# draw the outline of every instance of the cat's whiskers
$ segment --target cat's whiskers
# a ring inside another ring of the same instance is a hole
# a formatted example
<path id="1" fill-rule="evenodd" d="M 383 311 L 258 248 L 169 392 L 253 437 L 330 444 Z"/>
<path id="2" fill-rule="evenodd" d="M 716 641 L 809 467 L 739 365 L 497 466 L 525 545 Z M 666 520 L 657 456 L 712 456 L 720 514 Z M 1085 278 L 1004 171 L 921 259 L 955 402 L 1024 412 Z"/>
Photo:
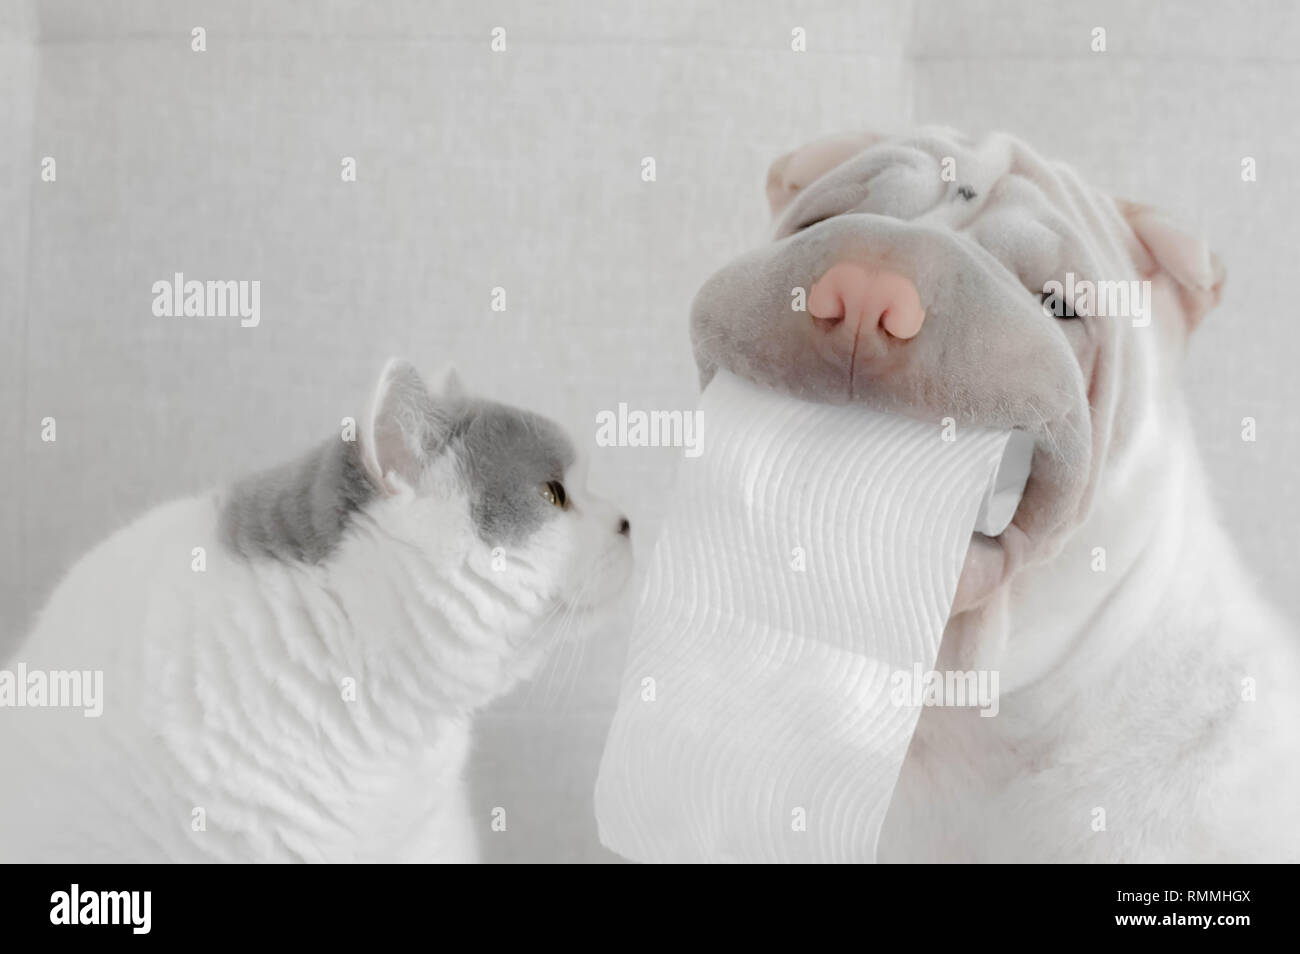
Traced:
<path id="1" fill-rule="evenodd" d="M 567 636 L 569 628 L 577 609 L 577 603 L 571 600 L 565 600 L 565 610 L 552 636 L 553 646 L 548 667 L 546 685 L 543 694 L 543 703 L 550 708 L 554 702 L 551 691 L 565 654 L 571 650 Z M 584 580 L 584 585 L 578 589 L 580 595 L 587 584 Z"/>
<path id="2" fill-rule="evenodd" d="M 551 658 L 544 695 L 544 703 L 549 706 L 568 697 L 571 693 L 572 685 L 581 671 L 581 663 L 584 659 L 588 633 L 584 633 L 575 640 L 570 638 L 572 624 L 581 616 L 586 624 L 600 613 L 600 608 L 589 606 L 585 598 L 595 589 L 599 575 L 590 571 L 596 569 L 593 565 L 582 576 L 582 582 L 575 594 L 565 601 L 566 609 L 552 637 L 559 644 Z M 551 691 L 562 660 L 567 657 L 571 661 L 565 667 L 565 675 L 562 681 L 564 689 L 553 698 Z"/>
<path id="3" fill-rule="evenodd" d="M 553 628 L 552 624 L 557 616 L 561 617 L 561 627 L 564 618 L 570 611 L 570 602 L 564 599 L 556 599 L 546 615 L 539 619 L 525 639 L 516 646 L 522 656 L 536 649 L 538 640 L 547 638 L 558 631 L 558 627 Z M 530 681 L 528 691 L 525 698 L 525 704 L 531 704 L 537 692 L 537 688 L 541 681 L 541 673 L 537 673 Z M 542 652 L 545 658 L 544 671 L 550 673 L 556 665 L 556 653 L 549 653 Z"/>
<path id="4" fill-rule="evenodd" d="M 585 631 L 577 640 L 565 639 L 566 646 L 575 650 L 570 654 L 572 660 L 563 683 L 564 687 L 559 696 L 559 701 L 566 701 L 571 698 L 576 688 L 577 681 L 580 677 L 591 633 Z M 583 586 L 575 600 L 576 605 L 585 605 L 585 598 L 590 590 L 594 589 L 597 574 L 589 573 L 585 577 Z M 599 610 L 591 608 L 587 614 L 588 622 L 599 615 Z M 573 642 L 577 643 L 576 648 L 572 647 Z"/>

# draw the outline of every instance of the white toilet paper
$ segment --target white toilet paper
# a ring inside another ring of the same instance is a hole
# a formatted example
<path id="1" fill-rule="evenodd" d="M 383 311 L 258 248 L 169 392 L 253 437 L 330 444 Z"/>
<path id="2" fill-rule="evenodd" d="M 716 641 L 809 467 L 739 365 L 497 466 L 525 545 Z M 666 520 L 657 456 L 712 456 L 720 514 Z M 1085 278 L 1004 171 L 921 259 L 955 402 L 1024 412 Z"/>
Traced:
<path id="1" fill-rule="evenodd" d="M 1010 521 L 1028 472 L 1032 440 L 1005 432 L 967 430 L 946 441 L 943 427 L 854 407 L 832 407 L 793 400 L 720 371 L 700 399 L 705 438 L 701 457 L 683 461 L 672 509 L 653 553 L 632 634 L 620 701 L 603 756 L 595 799 L 601 839 L 613 851 L 644 862 L 764 861 L 873 861 L 883 818 L 921 709 L 890 697 L 891 674 L 932 669 L 977 517 L 984 532 L 997 533 Z"/>

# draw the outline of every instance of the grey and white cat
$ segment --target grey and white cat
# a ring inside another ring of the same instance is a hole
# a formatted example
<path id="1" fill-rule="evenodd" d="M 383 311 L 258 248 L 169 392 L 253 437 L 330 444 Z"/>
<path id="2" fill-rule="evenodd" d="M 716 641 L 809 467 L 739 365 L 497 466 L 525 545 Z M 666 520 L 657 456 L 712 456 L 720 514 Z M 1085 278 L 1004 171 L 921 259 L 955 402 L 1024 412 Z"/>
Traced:
<path id="1" fill-rule="evenodd" d="M 628 522 L 610 506 L 585 492 L 573 445 L 556 425 L 531 413 L 466 396 L 453 377 L 432 393 L 409 364 L 389 361 L 353 443 L 335 438 L 296 461 L 221 490 L 159 507 L 90 551 L 57 588 L 26 642 L 6 667 L 46 673 L 102 671 L 102 715 L 88 719 L 81 708 L 0 707 L 0 861 L 463 861 L 475 859 L 476 834 L 491 820 L 469 818 L 461 779 L 472 712 L 531 673 L 563 626 L 589 627 L 609 608 L 631 572 Z"/>

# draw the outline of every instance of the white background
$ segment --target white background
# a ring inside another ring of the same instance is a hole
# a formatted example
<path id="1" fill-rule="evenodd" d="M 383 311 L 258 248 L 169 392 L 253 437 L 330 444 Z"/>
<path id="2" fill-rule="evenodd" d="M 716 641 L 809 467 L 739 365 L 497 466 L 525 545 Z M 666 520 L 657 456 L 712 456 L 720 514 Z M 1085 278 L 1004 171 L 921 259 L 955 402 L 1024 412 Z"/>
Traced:
<path id="1" fill-rule="evenodd" d="M 1297 619 L 1297 368 L 1300 327 L 1292 302 L 1300 235 L 1297 181 L 1300 14 L 1290 3 L 857 2 L 595 3 L 584 0 L 496 3 L 346 2 L 0 1 L 0 652 L 14 643 L 61 573 L 80 552 L 152 505 L 297 454 L 356 411 L 385 356 L 402 355 L 431 370 L 453 361 L 474 390 L 540 410 L 569 425 L 592 458 L 594 484 L 629 511 L 641 559 L 667 506 L 679 450 L 595 448 L 594 414 L 626 400 L 633 408 L 692 408 L 697 394 L 686 323 L 693 292 L 713 270 L 765 236 L 764 172 L 774 156 L 824 132 L 941 122 L 975 134 L 1004 128 L 1077 165 L 1099 187 L 1167 208 L 1208 235 L 1229 269 L 1225 299 L 1194 341 L 1186 381 L 1224 514 L 1266 591 Z M 488 859 L 599 859 L 589 795 L 623 656 L 618 632 L 579 648 L 566 647 L 540 679 L 483 717 L 473 777 Z M 178 271 L 197 278 L 261 280 L 262 326 L 153 318 L 151 284 Z M 487 832 L 491 807 L 508 808 L 508 832 Z M 341 157 L 357 157 L 359 182 L 340 182 Z M 41 157 L 57 158 L 57 183 L 39 181 Z M 39 441 L 42 417 L 57 418 L 58 443 Z M 1242 417 L 1258 418 L 1258 442 L 1240 441 Z M 191 27 L 207 28 L 207 53 L 190 51 Z M 507 288 L 508 312 L 489 310 L 492 287 Z M 1259 182 L 1241 182 L 1242 157 L 1257 159 Z M 656 158 L 658 182 L 640 180 L 642 157 Z M 490 52 L 490 31 L 506 28 L 507 52 Z M 792 28 L 807 30 L 807 53 L 790 51 Z M 1091 51 L 1092 28 L 1105 27 L 1108 51 Z"/>

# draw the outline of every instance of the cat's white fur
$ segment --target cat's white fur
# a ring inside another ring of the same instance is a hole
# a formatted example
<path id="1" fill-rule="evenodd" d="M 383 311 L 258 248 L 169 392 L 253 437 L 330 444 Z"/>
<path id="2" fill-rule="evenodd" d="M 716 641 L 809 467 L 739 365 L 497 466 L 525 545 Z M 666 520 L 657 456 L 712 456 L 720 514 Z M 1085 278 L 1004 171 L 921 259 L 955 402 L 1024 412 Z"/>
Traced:
<path id="1" fill-rule="evenodd" d="M 476 858 L 476 833 L 488 830 L 491 818 L 470 815 L 461 774 L 469 746 L 471 713 L 531 673 L 562 630 L 593 622 L 625 581 L 631 553 L 612 507 L 581 491 L 582 473 L 567 473 L 575 506 L 517 547 L 495 552 L 476 535 L 462 481 L 446 457 L 421 467 L 418 491 L 389 470 L 390 491 L 355 516 L 334 556 L 320 564 L 244 559 L 218 539 L 220 493 L 162 505 L 86 554 L 55 591 L 29 639 L 5 665 L 47 670 L 103 670 L 103 716 L 87 719 L 80 709 L 0 708 L 0 861 L 470 861 Z M 194 550 L 203 547 L 207 567 L 196 572 Z"/>

